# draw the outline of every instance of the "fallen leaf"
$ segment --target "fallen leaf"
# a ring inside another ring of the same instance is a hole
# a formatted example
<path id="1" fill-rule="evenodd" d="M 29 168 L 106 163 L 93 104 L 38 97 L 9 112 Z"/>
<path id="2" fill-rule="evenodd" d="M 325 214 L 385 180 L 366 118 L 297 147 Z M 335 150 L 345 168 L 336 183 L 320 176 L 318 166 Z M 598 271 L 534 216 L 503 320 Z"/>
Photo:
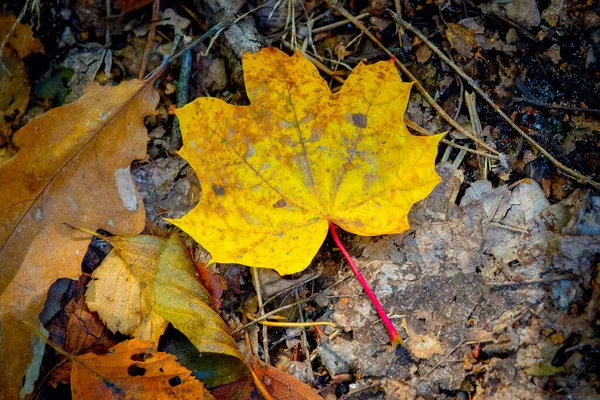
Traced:
<path id="1" fill-rule="evenodd" d="M 40 321 L 45 322 L 53 310 L 57 311 L 45 326 L 49 333 L 49 340 L 69 353 L 77 355 L 93 351 L 97 353 L 106 351 L 115 345 L 114 336 L 99 319 L 97 314 L 90 311 L 85 303 L 85 290 L 90 278 L 82 275 L 78 280 L 74 281 L 64 279 L 56 282 L 49 291 L 47 300 L 44 306 L 44 310 L 40 315 Z M 69 384 L 72 365 L 71 360 L 65 358 L 63 362 L 58 364 L 51 368 L 49 375 L 41 384 L 55 388 L 57 384 Z M 42 375 L 46 372 L 42 365 Z M 65 286 L 59 283 L 63 281 Z M 61 305 L 66 304 L 63 309 Z"/>
<path id="2" fill-rule="evenodd" d="M 112 334 L 108 331 L 106 326 L 100 320 L 97 314 L 90 311 L 85 303 L 85 297 L 83 292 L 79 294 L 68 303 L 64 310 L 68 317 L 66 336 L 66 340 L 64 350 L 72 354 L 81 354 L 99 348 L 105 349 L 114 345 L 115 340 Z M 80 280 L 86 279 L 82 276 Z M 82 289 L 86 286 L 82 284 Z"/>
<path id="3" fill-rule="evenodd" d="M 424 43 L 421 43 L 416 46 L 415 51 L 415 55 L 418 63 L 424 63 L 428 61 L 431 57 L 432 56 L 432 52 L 431 48 Z"/>
<path id="4" fill-rule="evenodd" d="M 490 2 L 481 3 L 481 10 L 485 13 L 490 13 L 502 18 L 506 18 L 516 23 L 525 28 L 533 28 L 539 26 L 541 19 L 540 13 L 537 4 L 535 0 L 515 0 L 508 2 L 501 0 L 494 0 Z"/>
<path id="5" fill-rule="evenodd" d="M 227 384 L 219 386 L 211 390 L 212 395 L 218 400 L 228 400 L 237 398 L 247 400 L 259 400 L 255 390 L 255 386 L 251 378 L 246 378 Z"/>
<path id="6" fill-rule="evenodd" d="M 114 248 L 99 268 L 94 271 L 87 293 L 87 303 L 91 310 L 95 310 L 111 330 L 133 335 L 156 344 L 169 322 L 187 337 L 199 352 L 218 353 L 236 358 L 243 362 L 244 358 L 239 351 L 228 327 L 212 307 L 212 299 L 209 292 L 197 281 L 195 268 L 188 254 L 175 234 L 168 239 L 149 236 L 137 236 L 115 237 L 109 239 Z"/>
<path id="7" fill-rule="evenodd" d="M 32 28 L 28 25 L 17 23 L 11 35 L 7 41 L 7 45 L 15 50 L 21 59 L 26 57 L 33 53 L 44 53 L 44 48 L 40 40 L 33 35 Z M 0 38 L 5 39 L 13 26 L 16 22 L 16 16 L 12 15 L 0 16 Z"/>
<path id="8" fill-rule="evenodd" d="M 544 377 L 553 376 L 558 373 L 564 372 L 564 367 L 557 367 L 553 366 L 550 362 L 542 362 L 537 364 L 532 365 L 524 369 L 524 372 L 528 375 L 539 377 Z"/>
<path id="9" fill-rule="evenodd" d="M 147 136 L 143 121 L 144 116 L 152 112 L 159 99 L 151 81 L 133 80 L 114 87 L 90 86 L 86 95 L 76 102 L 50 111 L 38 117 L 14 134 L 14 143 L 20 150 L 15 156 L 0 165 L 0 256 L 3 274 L 0 278 L 0 313 L 2 336 L 0 397 L 15 398 L 21 389 L 24 374 L 35 355 L 35 362 L 29 366 L 24 393 L 30 391 L 37 375 L 44 344 L 38 337 L 22 327 L 20 321 L 24 320 L 36 327 L 41 326 L 38 318 L 49 286 L 60 277 L 77 278 L 80 274 L 82 261 L 90 240 L 64 224 L 83 226 L 92 230 L 101 229 L 117 234 L 139 233 L 144 227 L 144 208 L 132 180 L 129 168 L 130 163 L 145 156 Z"/>
<path id="10" fill-rule="evenodd" d="M 207 289 L 213 301 L 215 309 L 219 310 L 221 305 L 223 301 L 222 296 L 224 287 L 226 289 L 226 283 L 223 278 L 209 270 L 206 264 L 200 261 L 194 261 L 195 267 L 203 286 Z"/>
<path id="11" fill-rule="evenodd" d="M 73 399 L 89 399 L 93 393 L 94 398 L 103 399 L 203 399 L 210 400 L 215 398 L 204 387 L 202 383 L 191 376 L 191 372 L 179 364 L 172 355 L 162 352 L 156 352 L 152 344 L 135 339 L 119 343 L 106 354 L 100 355 L 90 353 L 80 356 L 76 356 L 71 375 L 71 390 Z"/>
<path id="12" fill-rule="evenodd" d="M 314 66 L 299 53 L 289 57 L 277 49 L 267 48 L 254 55 L 245 54 L 243 59 L 247 92 L 251 106 L 233 106 L 214 98 L 200 98 L 175 112 L 180 120 L 184 144 L 180 154 L 195 169 L 204 190 L 199 204 L 183 218 L 169 221 L 188 233 L 212 254 L 212 262 L 235 263 L 251 266 L 273 268 L 283 275 L 301 271 L 308 266 L 325 238 L 330 220 L 347 231 L 362 235 L 378 235 L 396 233 L 408 229 L 407 213 L 413 204 L 427 196 L 440 180 L 433 167 L 440 136 L 420 137 L 411 135 L 402 122 L 412 85 L 401 81 L 392 61 L 366 66 L 359 63 L 338 93 L 332 94 Z"/>
<path id="13" fill-rule="evenodd" d="M 266 391 L 276 400 L 322 400 L 322 397 L 317 394 L 310 386 L 302 382 L 281 370 L 267 364 L 253 356 L 253 360 L 251 365 L 252 371 L 255 376 L 255 382 L 258 381 L 262 383 Z"/>
<path id="14" fill-rule="evenodd" d="M 154 312 L 154 281 L 159 257 L 166 242 L 163 238 L 148 236 L 137 236 L 114 237 L 109 240 L 114 248 L 94 272 L 86 294 L 87 304 L 91 311 L 96 311 L 102 320 L 111 331 L 133 336 L 141 340 L 156 344 L 169 323 Z"/>
<path id="15" fill-rule="evenodd" d="M 474 55 L 474 51 L 478 48 L 478 46 L 475 40 L 475 32 L 473 29 L 469 29 L 459 24 L 450 23 L 446 24 L 448 29 L 445 32 L 446 36 L 452 47 L 454 49 L 461 55 L 469 60 Z"/>
<path id="16" fill-rule="evenodd" d="M 0 62 L 0 104 L 0 146 L 4 143 L 11 133 L 13 123 L 20 121 L 26 110 L 29 99 L 30 88 L 28 76 L 22 59 L 36 52 L 45 52 L 40 40 L 34 37 L 30 26 L 19 23 L 15 25 L 16 19 L 15 15 L 0 16 L 0 40 L 7 40 L 3 47 Z M 8 37 L 9 32 L 14 25 L 14 29 L 10 37 Z"/>
<path id="17" fill-rule="evenodd" d="M 0 93 L 0 145 L 4 144 L 10 136 L 12 132 L 12 127 L 14 123 L 19 121 L 25 113 L 29 99 L 30 88 L 28 76 L 23 62 L 12 49 L 8 48 L 3 51 L 0 61 L 3 64 L 0 67 L 0 86 L 2 89 Z"/>
<path id="18" fill-rule="evenodd" d="M 193 375 L 198 379 L 204 383 L 205 387 L 211 389 L 223 385 L 232 383 L 244 378 L 252 378 L 246 363 L 237 362 L 232 363 L 232 357 L 216 353 L 200 353 L 184 334 L 171 327 L 166 333 L 160 344 L 162 350 L 175 356 L 178 361 L 185 367 L 191 370 Z"/>
<path id="19" fill-rule="evenodd" d="M 439 340 L 435 336 L 426 334 L 422 335 L 418 334 L 407 325 L 406 319 L 402 319 L 401 325 L 406 331 L 408 336 L 407 345 L 414 357 L 422 359 L 430 359 L 436 354 L 443 355 L 444 351 Z"/>

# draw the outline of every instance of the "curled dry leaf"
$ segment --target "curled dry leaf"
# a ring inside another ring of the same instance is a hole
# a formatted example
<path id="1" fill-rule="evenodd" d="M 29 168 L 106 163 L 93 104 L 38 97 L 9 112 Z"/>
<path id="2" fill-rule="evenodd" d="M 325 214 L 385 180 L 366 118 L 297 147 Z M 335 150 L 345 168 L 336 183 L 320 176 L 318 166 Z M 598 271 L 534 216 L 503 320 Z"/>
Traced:
<path id="1" fill-rule="evenodd" d="M 237 358 L 242 363 L 244 359 L 231 336 L 229 328 L 212 307 L 213 303 L 210 295 L 204 287 L 198 282 L 194 265 L 185 249 L 175 234 L 168 239 L 148 236 L 114 237 L 109 239 L 114 248 L 93 275 L 86 295 L 88 307 L 97 312 L 110 329 L 141 338 L 157 343 L 169 322 L 187 337 L 199 352 L 217 353 Z"/>
<path id="2" fill-rule="evenodd" d="M 106 354 L 98 355 L 91 353 L 75 357 L 71 375 L 71 388 L 73 399 L 88 399 L 92 396 L 98 399 L 197 399 L 214 400 L 213 396 L 204 388 L 203 384 L 192 376 L 190 371 L 180 365 L 172 355 L 162 352 L 156 352 L 154 346 L 150 343 L 134 339 L 119 343 Z"/>
<path id="3" fill-rule="evenodd" d="M 58 278 L 65 277 L 75 279 L 80 275 L 81 263 L 89 243 L 89 238 L 67 227 L 63 223 L 85 227 L 93 230 L 102 229 L 117 234 L 138 234 L 144 227 L 145 211 L 130 174 L 130 163 L 145 156 L 147 134 L 142 119 L 154 110 L 158 100 L 151 81 L 132 80 L 113 87 L 88 86 L 88 93 L 75 103 L 51 110 L 37 118 L 14 134 L 14 143 L 20 150 L 14 157 L 0 165 L 0 259 L 2 263 L 2 274 L 0 278 L 0 328 L 2 332 L 0 359 L 0 397 L 14 398 L 19 394 L 27 367 L 35 356 L 35 362 L 30 365 L 23 393 L 30 391 L 37 375 L 45 344 L 38 337 L 22 327 L 20 321 L 24 320 L 36 327 L 40 326 L 38 318 L 49 286 Z"/>
<path id="4" fill-rule="evenodd" d="M 246 87 L 251 106 L 233 106 L 214 98 L 200 98 L 176 112 L 181 124 L 184 146 L 180 152 L 197 173 L 204 191 L 199 204 L 183 218 L 170 221 L 188 233 L 212 254 L 212 262 L 234 263 L 275 269 L 281 274 L 295 273 L 307 267 L 324 241 L 330 221 L 350 232 L 362 235 L 378 235 L 402 232 L 408 228 L 407 214 L 413 204 L 426 197 L 440 180 L 433 167 L 440 136 L 426 137 L 411 136 L 402 120 L 412 84 L 402 83 L 392 61 L 357 66 L 338 93 L 333 94 L 314 66 L 298 52 L 291 58 L 277 49 L 267 48 L 254 55 L 245 54 L 243 59 Z"/>

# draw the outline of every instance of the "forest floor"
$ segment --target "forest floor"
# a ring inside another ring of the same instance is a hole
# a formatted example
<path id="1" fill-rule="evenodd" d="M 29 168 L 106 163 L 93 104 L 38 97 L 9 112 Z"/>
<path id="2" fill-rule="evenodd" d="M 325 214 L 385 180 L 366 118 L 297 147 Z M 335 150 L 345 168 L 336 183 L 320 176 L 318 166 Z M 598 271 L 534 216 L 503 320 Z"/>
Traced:
<path id="1" fill-rule="evenodd" d="M 442 183 L 410 212 L 410 231 L 395 235 L 364 237 L 340 233 L 349 250 L 407 344 L 411 356 L 392 351 L 382 323 L 329 235 L 309 269 L 285 278 L 267 269 L 259 275 L 264 312 L 274 311 L 292 321 L 332 321 L 340 328 L 315 328 L 246 326 L 245 313 L 258 314 L 257 294 L 248 268 L 231 263 L 209 266 L 222 290 L 220 313 L 241 343 L 246 332 L 255 355 L 312 386 L 324 399 L 501 398 L 600 398 L 600 345 L 600 93 L 600 5 L 592 0 L 491 0 L 487 2 L 456 0 L 355 0 L 337 3 L 315 0 L 181 0 L 30 0 L 4 2 L 0 7 L 0 41 L 25 7 L 21 24 L 30 26 L 43 48 L 20 55 L 17 51 L 2 57 L 14 74 L 0 78 L 0 163 L 17 152 L 10 135 L 42 112 L 77 100 L 91 81 L 109 85 L 144 76 L 159 67 L 164 57 L 182 49 L 182 55 L 172 59 L 156 84 L 161 98 L 155 113 L 144 120 L 149 132 L 147 158 L 131 168 L 147 210 L 146 233 L 175 231 L 163 218 L 179 218 L 193 208 L 203 194 L 197 176 L 177 152 L 183 142 L 173 110 L 199 97 L 217 97 L 231 104 L 248 105 L 241 62 L 243 52 L 254 53 L 269 46 L 310 56 L 334 92 L 359 62 L 369 64 L 396 57 L 403 81 L 416 80 L 406 115 L 412 132 L 447 132 L 436 162 Z M 85 290 L 85 281 L 109 251 L 103 241 L 93 240 L 83 264 L 83 279 L 60 289 L 59 311 L 46 319 L 46 328 L 57 337 L 64 333 L 65 306 Z M 65 398 L 69 379 L 60 376 L 40 382 L 37 393 L 40 398 Z M 198 263 L 210 261 L 210 255 L 185 234 L 181 235 Z M 53 372 L 60 357 L 48 347 L 41 370 Z M 173 331 L 161 341 L 161 349 L 170 349 L 179 337 Z M 455 126 L 485 143 L 489 150 L 474 142 Z"/>

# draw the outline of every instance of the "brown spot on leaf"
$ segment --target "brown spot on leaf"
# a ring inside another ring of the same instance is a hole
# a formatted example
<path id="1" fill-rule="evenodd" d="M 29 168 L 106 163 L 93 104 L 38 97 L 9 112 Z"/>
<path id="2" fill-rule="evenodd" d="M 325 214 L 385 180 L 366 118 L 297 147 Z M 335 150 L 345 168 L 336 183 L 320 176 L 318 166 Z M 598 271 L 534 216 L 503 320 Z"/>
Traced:
<path id="1" fill-rule="evenodd" d="M 356 113 L 358 114 L 352 114 L 352 123 L 356 126 L 360 128 L 366 128 L 367 124 L 367 119 L 366 115 L 361 113 Z"/>
<path id="2" fill-rule="evenodd" d="M 224 195 L 224 188 L 225 187 L 213 184 L 212 185 L 212 190 L 215 194 L 216 196 L 220 196 L 219 197 Z"/>
<path id="3" fill-rule="evenodd" d="M 283 199 L 279 199 L 274 205 L 273 203 L 273 208 L 282 208 L 286 206 L 287 204 L 285 200 Z"/>

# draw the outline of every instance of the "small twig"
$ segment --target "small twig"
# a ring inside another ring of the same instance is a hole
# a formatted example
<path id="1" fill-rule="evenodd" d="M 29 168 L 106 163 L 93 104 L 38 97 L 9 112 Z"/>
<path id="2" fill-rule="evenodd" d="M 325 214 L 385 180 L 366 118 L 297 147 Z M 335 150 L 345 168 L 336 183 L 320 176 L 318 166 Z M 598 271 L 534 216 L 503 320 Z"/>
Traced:
<path id="1" fill-rule="evenodd" d="M 298 322 L 290 322 L 288 321 L 284 322 L 280 322 L 260 320 L 258 323 L 264 326 L 281 327 L 302 327 L 325 326 L 330 326 L 335 328 L 338 326 L 332 322 L 324 321 L 320 321 Z M 251 320 L 255 320 L 257 319 L 247 313 L 248 318 Z"/>
<path id="2" fill-rule="evenodd" d="M 526 133 L 507 116 L 497 104 L 492 100 L 488 94 L 484 92 L 474 80 L 469 76 L 440 50 L 422 33 L 418 29 L 414 28 L 411 24 L 403 20 L 391 10 L 389 10 L 395 22 L 406 29 L 411 31 L 425 43 L 445 62 L 471 86 L 506 122 L 516 131 L 529 142 L 532 147 L 541 153 L 551 162 L 557 167 L 574 179 L 586 182 L 596 188 L 600 188 L 600 184 L 563 164 L 555 158 L 545 149 L 534 140 L 531 136 Z"/>
<path id="3" fill-rule="evenodd" d="M 527 232 L 527 229 L 522 228 L 510 225 L 492 221 L 493 222 L 489 222 L 488 227 L 495 227 L 504 229 L 520 233 L 524 233 Z"/>
<path id="4" fill-rule="evenodd" d="M 339 76 L 336 72 L 332 70 L 320 61 L 314 57 L 307 53 L 302 51 L 303 56 L 316 66 L 320 71 L 330 76 L 330 77 L 338 82 L 344 84 L 345 80 Z M 281 41 L 285 46 L 291 50 L 293 50 L 291 43 L 284 40 Z"/>
<path id="5" fill-rule="evenodd" d="M 263 302 L 265 306 L 270 302 L 276 298 L 289 291 L 297 288 L 320 277 L 322 273 L 322 268 L 320 268 L 306 279 L 305 280 L 305 275 L 297 279 L 302 279 L 290 287 L 288 287 L 283 289 L 275 293 L 271 294 L 269 298 Z"/>
<path id="6" fill-rule="evenodd" d="M 233 331 L 232 336 L 246 329 L 251 326 L 256 324 L 260 321 L 277 314 L 282 311 L 313 300 L 324 292 L 332 289 L 336 287 L 348 279 L 353 276 L 353 273 L 348 273 L 337 281 L 320 292 L 312 294 L 311 296 L 307 298 L 278 308 L 269 312 L 268 312 L 252 321 Z M 376 261 L 373 261 L 360 268 L 361 271 L 372 265 L 376 263 Z"/>
<path id="7" fill-rule="evenodd" d="M 302 328 L 301 332 L 302 340 L 302 347 L 304 351 L 305 355 L 305 362 L 307 366 L 308 371 L 307 371 L 311 381 L 314 381 L 314 373 L 310 359 L 310 346 L 307 337 L 306 330 Z M 301 323 L 305 323 L 303 308 L 299 305 L 296 307 L 298 308 L 299 316 Z M 299 296 L 297 288 L 294 293 L 295 295 L 296 301 L 299 301 Z"/>
<path id="8" fill-rule="evenodd" d="M 371 391 L 375 389 L 382 388 L 383 386 L 381 382 L 376 382 L 362 388 L 359 388 L 351 391 L 341 397 L 340 400 L 349 400 L 350 398 L 367 391 Z"/>
<path id="9" fill-rule="evenodd" d="M 443 109 L 433 98 L 422 85 L 418 82 L 414 76 L 383 44 L 367 29 L 363 23 L 359 21 L 349 12 L 343 7 L 336 3 L 334 3 L 330 6 L 349 20 L 362 31 L 380 48 L 390 57 L 392 58 L 398 67 L 414 84 L 417 89 L 421 94 L 434 109 L 443 118 L 458 131 L 494 154 L 499 155 L 501 154 L 499 152 L 486 144 L 482 142 L 469 132 L 443 110 Z"/>
<path id="10" fill-rule="evenodd" d="M 254 267 L 250 267 L 253 282 L 257 296 L 257 300 L 261 317 L 265 315 L 264 310 L 264 305 L 262 299 L 261 285 L 260 280 L 258 268 Z M 268 349 L 268 327 L 263 322 L 263 348 L 264 360 L 266 364 L 270 364 Z"/>
<path id="11" fill-rule="evenodd" d="M 600 109 L 585 108 L 579 107 L 564 106 L 560 105 L 549 104 L 523 97 L 513 97 L 510 102 L 525 102 L 539 107 L 551 109 L 559 109 L 563 110 L 585 112 L 596 113 L 600 113 Z"/>
<path id="12" fill-rule="evenodd" d="M 441 142 L 453 147 L 475 154 L 495 160 L 500 160 L 499 156 L 494 155 L 480 151 L 468 148 L 469 147 L 462 146 L 455 143 L 446 139 L 442 139 Z M 404 118 L 404 121 L 407 127 L 416 131 L 417 132 L 427 136 L 433 135 L 433 133 L 429 131 L 412 121 L 407 118 Z"/>
<path id="13" fill-rule="evenodd" d="M 106 14 L 106 19 L 105 40 L 105 46 L 110 49 L 111 41 L 110 25 L 111 5 L 111 1 L 109 0 L 105 0 Z"/>
<path id="14" fill-rule="evenodd" d="M 192 54 L 191 49 L 187 49 L 184 53 L 180 67 L 180 71 L 177 83 L 177 97 L 176 104 L 179 109 L 189 102 L 189 84 L 191 75 L 192 61 Z M 172 149 L 179 149 L 182 144 L 182 137 L 180 127 L 179 118 L 174 118 L 170 142 Z"/>
<path id="15" fill-rule="evenodd" d="M 465 94 L 465 101 L 468 109 L 469 115 L 471 121 L 473 132 L 478 138 L 482 139 L 482 128 L 480 120 L 477 112 L 476 103 L 476 98 L 475 93 L 471 92 Z M 487 180 L 488 164 L 487 160 L 480 157 L 477 158 L 480 174 L 480 180 Z"/>
<path id="16" fill-rule="evenodd" d="M 482 238 L 485 238 L 485 236 L 489 228 L 490 224 L 495 216 L 508 190 L 508 186 L 505 186 L 503 192 L 494 209 L 487 221 L 487 223 L 482 235 Z M 482 242 L 482 247 L 480 250 L 480 252 L 483 248 L 483 244 Z"/>
<path id="17" fill-rule="evenodd" d="M 351 21 L 347 19 L 343 19 L 345 20 L 338 21 L 321 27 L 311 29 L 313 34 L 323 32 L 339 27 L 343 26 L 349 22 Z M 354 17 L 358 20 L 361 20 L 372 15 L 369 13 L 364 13 Z"/>
<path id="18" fill-rule="evenodd" d="M 139 79 L 142 80 L 146 72 L 149 57 L 151 53 L 156 31 L 157 22 L 159 19 L 160 4 L 160 0 L 154 0 L 152 14 L 152 22 L 147 38 L 145 49 L 139 74 Z"/>
<path id="19" fill-rule="evenodd" d="M 399 47 L 403 49 L 403 39 L 402 37 L 404 33 L 404 29 L 400 26 L 396 25 L 397 32 L 398 36 Z M 401 5 L 400 0 L 394 0 L 394 4 L 395 8 L 397 14 L 401 15 L 402 13 L 402 9 Z"/>
<path id="20" fill-rule="evenodd" d="M 515 281 L 511 282 L 499 283 L 487 283 L 488 286 L 497 288 L 501 288 L 515 286 L 527 285 L 546 284 L 567 280 L 576 280 L 581 279 L 577 277 L 565 276 L 560 276 L 558 277 L 547 278 L 545 279 L 533 280 L 517 282 Z"/>
<path id="21" fill-rule="evenodd" d="M 422 377 L 412 386 L 414 387 L 418 386 L 423 380 L 424 380 L 443 363 L 448 361 L 449 356 L 451 355 L 463 345 L 467 342 L 463 340 L 454 348 L 441 360 L 435 365 Z"/>

